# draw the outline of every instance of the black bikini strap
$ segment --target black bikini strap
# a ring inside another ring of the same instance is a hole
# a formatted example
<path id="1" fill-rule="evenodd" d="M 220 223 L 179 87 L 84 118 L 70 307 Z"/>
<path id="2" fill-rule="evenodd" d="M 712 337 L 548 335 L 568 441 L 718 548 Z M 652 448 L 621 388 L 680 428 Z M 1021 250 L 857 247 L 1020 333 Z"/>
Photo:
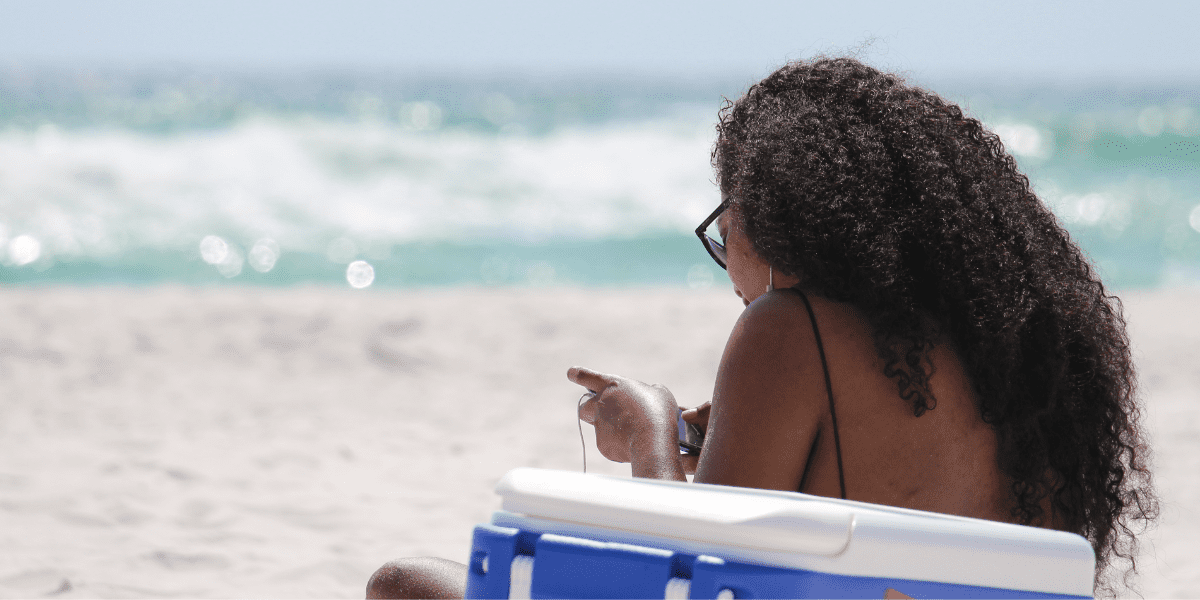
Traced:
<path id="1" fill-rule="evenodd" d="M 798 293 L 804 303 L 810 319 L 821 362 L 824 375 L 829 406 L 833 427 L 833 431 L 838 470 L 841 498 L 847 498 L 839 433 L 831 380 L 827 364 L 827 360 L 817 322 L 815 314 L 805 293 L 797 288 L 788 288 Z"/>

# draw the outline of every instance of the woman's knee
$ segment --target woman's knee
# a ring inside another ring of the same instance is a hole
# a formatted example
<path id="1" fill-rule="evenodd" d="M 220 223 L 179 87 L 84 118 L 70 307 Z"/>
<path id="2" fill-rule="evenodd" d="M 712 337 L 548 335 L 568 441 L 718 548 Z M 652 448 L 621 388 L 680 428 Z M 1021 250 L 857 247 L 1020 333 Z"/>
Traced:
<path id="1" fill-rule="evenodd" d="M 465 565 L 440 558 L 405 558 L 392 561 L 379 568 L 372 576 L 367 585 L 365 597 L 369 599 L 384 598 L 462 598 L 465 592 L 467 569 Z"/>

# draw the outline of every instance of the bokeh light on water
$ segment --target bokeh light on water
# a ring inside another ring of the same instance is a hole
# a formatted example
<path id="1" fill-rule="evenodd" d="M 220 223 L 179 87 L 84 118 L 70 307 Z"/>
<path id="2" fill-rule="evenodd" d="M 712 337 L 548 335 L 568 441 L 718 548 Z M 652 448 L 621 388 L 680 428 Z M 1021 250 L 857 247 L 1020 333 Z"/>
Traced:
<path id="1" fill-rule="evenodd" d="M 346 273 L 346 279 L 353 288 L 360 289 L 368 287 L 374 282 L 375 278 L 374 267 L 365 261 L 359 260 L 350 263 L 347 268 Z"/>
<path id="2" fill-rule="evenodd" d="M 1008 150 L 1016 156 L 1043 159 L 1050 158 L 1054 152 L 1053 139 L 1052 135 L 1032 125 L 1024 123 L 1002 123 L 994 126 L 993 130 L 1001 139 Z"/>
<path id="3" fill-rule="evenodd" d="M 8 261 L 15 266 L 24 266 L 34 262 L 41 257 L 42 248 L 41 244 L 35 237 L 28 235 L 20 235 L 9 241 L 7 249 Z"/>
<path id="4" fill-rule="evenodd" d="M 279 244 L 272 239 L 268 238 L 264 238 L 256 241 L 247 257 L 247 261 L 254 270 L 260 273 L 266 273 L 271 271 L 274 267 L 280 255 L 280 249 Z"/>
<path id="5" fill-rule="evenodd" d="M 1141 111 L 1137 120 L 1137 124 L 1139 131 L 1145 135 L 1152 137 L 1160 135 L 1163 132 L 1165 124 L 1165 115 L 1162 109 L 1157 106 L 1150 106 Z"/>
<path id="6" fill-rule="evenodd" d="M 207 235 L 200 241 L 200 251 L 202 259 L 207 263 L 216 267 L 217 272 L 226 278 L 233 278 L 241 274 L 243 268 L 244 260 L 240 250 L 235 246 L 231 245 L 223 239 L 214 235 Z"/>
<path id="7" fill-rule="evenodd" d="M 221 238 L 214 235 L 207 235 L 201 241 L 199 247 L 202 259 L 207 263 L 211 265 L 216 265 L 221 263 L 226 260 L 229 254 L 229 245 Z"/>
<path id="8" fill-rule="evenodd" d="M 400 123 L 404 126 L 420 131 L 436 130 L 442 125 L 443 111 L 435 102 L 411 102 L 403 105 L 399 111 Z"/>

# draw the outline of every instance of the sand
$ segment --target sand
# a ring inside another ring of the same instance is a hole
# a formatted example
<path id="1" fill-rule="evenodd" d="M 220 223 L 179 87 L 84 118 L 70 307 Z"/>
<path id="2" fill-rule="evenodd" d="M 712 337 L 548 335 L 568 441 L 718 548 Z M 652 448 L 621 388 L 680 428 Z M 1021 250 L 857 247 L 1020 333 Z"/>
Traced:
<path id="1" fill-rule="evenodd" d="M 425 555 L 465 560 L 471 529 L 499 506 L 491 487 L 507 470 L 521 465 L 580 470 L 582 453 L 574 412 L 580 390 L 563 377 L 568 366 L 579 364 L 665 384 L 685 406 L 707 400 L 727 334 L 742 308 L 729 291 L 653 290 L 588 291 L 571 289 L 392 291 L 150 288 L 141 290 L 49 288 L 0 290 L 0 498 L 0 597 L 359 597 L 372 570 L 393 557 Z M 1200 292 L 1158 292 L 1125 295 L 1151 425 L 1164 512 L 1161 527 L 1147 536 L 1141 588 L 1148 597 L 1182 597 L 1200 594 L 1200 568 L 1190 547 L 1196 537 L 1200 484 Z M 587 429 L 589 471 L 628 475 L 628 466 L 608 463 L 596 452 Z"/>

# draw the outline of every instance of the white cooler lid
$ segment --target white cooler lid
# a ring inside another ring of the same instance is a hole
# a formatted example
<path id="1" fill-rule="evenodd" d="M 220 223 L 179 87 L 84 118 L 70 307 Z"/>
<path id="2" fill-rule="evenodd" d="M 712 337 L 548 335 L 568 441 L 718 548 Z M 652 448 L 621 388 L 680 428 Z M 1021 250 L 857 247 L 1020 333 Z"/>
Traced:
<path id="1" fill-rule="evenodd" d="M 1094 556 L 1090 543 L 1080 536 L 1064 532 L 787 492 L 645 479 L 634 479 L 542 469 L 520 468 L 508 472 L 495 487 L 502 498 L 502 510 L 492 520 L 497 524 L 573 535 L 602 535 L 611 540 L 652 545 L 655 539 L 670 540 L 669 546 L 688 552 L 765 565 L 857 576 L 898 578 L 1083 596 L 1092 595 Z"/>

